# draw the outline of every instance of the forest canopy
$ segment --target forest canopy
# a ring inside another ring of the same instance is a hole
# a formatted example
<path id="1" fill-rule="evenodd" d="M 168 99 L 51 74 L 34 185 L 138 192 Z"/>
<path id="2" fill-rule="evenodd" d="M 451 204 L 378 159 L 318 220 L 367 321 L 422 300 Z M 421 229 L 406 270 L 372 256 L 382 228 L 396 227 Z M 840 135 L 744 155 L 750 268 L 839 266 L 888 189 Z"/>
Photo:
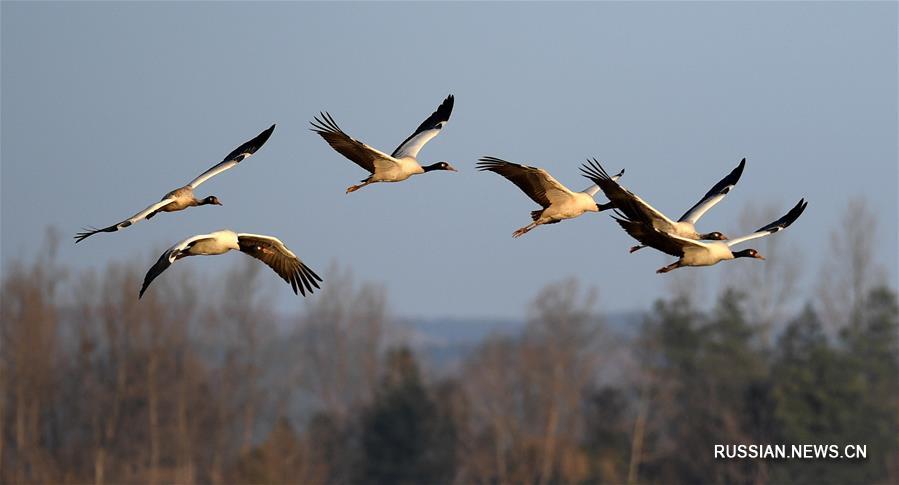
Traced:
<path id="1" fill-rule="evenodd" d="M 520 332 L 489 335 L 450 366 L 441 367 L 397 325 L 382 286 L 356 283 L 348 270 L 332 267 L 323 290 L 296 314 L 277 314 L 265 291 L 266 270 L 248 260 L 210 288 L 184 267 L 178 278 L 137 300 L 134 289 L 143 268 L 115 262 L 97 271 L 76 272 L 53 258 L 52 238 L 39 261 L 10 263 L 3 272 L 0 335 L 0 482 L 7 483 L 734 483 L 899 483 L 899 315 L 896 292 L 877 277 L 876 267 L 857 259 L 843 267 L 824 266 L 816 296 L 802 297 L 788 276 L 789 248 L 769 248 L 766 269 L 736 269 L 745 285 L 722 287 L 713 306 L 705 308 L 685 289 L 648 305 L 638 323 L 626 331 L 610 325 L 598 304 L 601 289 L 584 288 L 573 279 L 547 285 L 534 299 Z M 715 459 L 714 444 L 866 444 L 867 459 L 801 460 Z M 856 251 L 865 241 L 834 241 L 835 250 Z"/>

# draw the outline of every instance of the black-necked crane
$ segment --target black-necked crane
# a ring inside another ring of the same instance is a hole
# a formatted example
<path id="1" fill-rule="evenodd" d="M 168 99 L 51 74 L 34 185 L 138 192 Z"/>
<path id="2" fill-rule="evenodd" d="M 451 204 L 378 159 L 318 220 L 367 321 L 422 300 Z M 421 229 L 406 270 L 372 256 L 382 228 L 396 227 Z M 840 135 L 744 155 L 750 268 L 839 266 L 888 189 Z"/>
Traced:
<path id="1" fill-rule="evenodd" d="M 96 233 L 103 232 L 114 232 L 127 227 L 144 219 L 149 219 L 159 212 L 171 212 L 180 211 L 190 207 L 205 205 L 222 205 L 217 196 L 208 196 L 202 199 L 195 198 L 194 190 L 201 184 L 212 177 L 235 166 L 243 160 L 253 155 L 270 137 L 275 127 L 274 124 L 252 139 L 241 145 L 226 156 L 222 161 L 201 174 L 189 183 L 166 194 L 159 202 L 155 203 L 138 213 L 123 221 L 105 228 L 88 228 L 74 236 L 77 243 Z"/>
<path id="2" fill-rule="evenodd" d="M 207 234 L 195 235 L 176 244 L 163 253 L 159 259 L 146 274 L 139 296 L 140 299 L 152 281 L 176 261 L 188 256 L 209 255 L 220 255 L 232 250 L 238 250 L 261 261 L 271 268 L 283 279 L 290 284 L 295 294 L 299 291 L 305 297 L 307 290 L 311 295 L 313 288 L 320 288 L 318 283 L 323 280 L 277 238 L 271 236 L 243 233 L 236 233 L 230 230 L 221 230 Z"/>
<path id="3" fill-rule="evenodd" d="M 665 273 L 683 266 L 708 266 L 716 264 L 721 261 L 744 257 L 762 259 L 766 259 L 754 249 L 746 249 L 733 252 L 732 247 L 741 243 L 773 234 L 788 227 L 800 216 L 808 204 L 802 198 L 790 211 L 779 219 L 760 228 L 753 233 L 725 241 L 701 241 L 655 229 L 650 218 L 632 218 L 622 212 L 617 213 L 618 217 L 613 217 L 626 232 L 642 244 L 679 258 L 676 262 L 659 269 L 656 273 Z"/>
<path id="4" fill-rule="evenodd" d="M 389 155 L 349 136 L 338 126 L 329 113 L 324 112 L 312 122 L 312 130 L 320 135 L 332 148 L 370 173 L 361 183 L 347 188 L 346 193 L 351 193 L 370 184 L 380 182 L 400 182 L 414 175 L 439 170 L 457 171 L 448 162 L 442 161 L 423 166 L 417 161 L 417 156 L 422 147 L 439 133 L 448 122 L 454 105 L 454 95 L 449 95 L 435 111 L 408 137 Z"/>
<path id="5" fill-rule="evenodd" d="M 557 223 L 563 220 L 577 217 L 587 212 L 599 212 L 612 208 L 612 204 L 597 204 L 593 197 L 600 189 L 595 184 L 580 192 L 574 192 L 559 182 L 544 169 L 510 162 L 494 157 L 486 156 L 479 159 L 477 168 L 482 171 L 489 171 L 499 174 L 513 183 L 542 208 L 531 212 L 532 223 L 513 231 L 513 237 L 519 237 L 540 225 Z M 614 176 L 615 181 L 624 173 L 623 169 L 619 174 Z"/>
<path id="6" fill-rule="evenodd" d="M 651 221 L 653 227 L 657 230 L 690 239 L 703 240 L 724 240 L 728 239 L 721 232 L 699 233 L 694 225 L 705 213 L 724 198 L 738 182 L 745 166 L 746 159 L 744 157 L 739 164 L 726 176 L 717 183 L 692 207 L 683 214 L 678 220 L 674 221 L 629 190 L 623 187 L 607 174 L 599 162 L 594 159 L 584 164 L 581 168 L 583 175 L 598 185 L 615 207 L 631 219 Z M 631 253 L 646 246 L 640 245 L 629 248 Z"/>

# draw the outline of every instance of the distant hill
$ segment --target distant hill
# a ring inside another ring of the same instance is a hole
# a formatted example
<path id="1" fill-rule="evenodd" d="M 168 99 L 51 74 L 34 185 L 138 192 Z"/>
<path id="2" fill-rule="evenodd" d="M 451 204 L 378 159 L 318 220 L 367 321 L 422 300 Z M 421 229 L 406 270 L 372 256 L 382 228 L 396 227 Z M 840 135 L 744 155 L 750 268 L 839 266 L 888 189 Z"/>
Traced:
<path id="1" fill-rule="evenodd" d="M 431 369 L 440 372 L 452 372 L 459 363 L 480 344 L 491 335 L 514 336 L 522 332 L 526 324 L 524 319 L 482 319 L 472 318 L 466 319 L 450 318 L 412 319 L 406 318 L 396 322 L 397 331 L 400 337 L 424 359 Z M 607 315 L 604 318 L 606 330 L 614 334 L 616 339 L 628 340 L 636 334 L 644 314 L 638 310 Z"/>

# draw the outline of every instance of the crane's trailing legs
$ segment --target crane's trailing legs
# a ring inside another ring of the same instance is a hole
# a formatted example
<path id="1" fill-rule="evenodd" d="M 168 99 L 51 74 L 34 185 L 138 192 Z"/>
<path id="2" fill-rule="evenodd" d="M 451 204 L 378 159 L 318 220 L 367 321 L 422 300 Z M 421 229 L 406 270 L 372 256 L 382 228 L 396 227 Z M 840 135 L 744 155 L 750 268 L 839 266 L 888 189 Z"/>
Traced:
<path id="1" fill-rule="evenodd" d="M 661 268 L 656 272 L 659 273 L 666 273 L 673 270 L 678 268 L 681 267 L 681 262 L 680 260 Z"/>
<path id="2" fill-rule="evenodd" d="M 538 225 L 540 225 L 536 222 L 532 222 L 532 223 L 524 227 L 518 229 L 513 233 L 513 237 L 516 238 L 520 237 L 534 228 Z"/>
<path id="3" fill-rule="evenodd" d="M 346 193 L 348 194 L 356 191 L 372 183 L 371 181 L 363 181 L 363 183 L 351 186 L 346 189 Z"/>

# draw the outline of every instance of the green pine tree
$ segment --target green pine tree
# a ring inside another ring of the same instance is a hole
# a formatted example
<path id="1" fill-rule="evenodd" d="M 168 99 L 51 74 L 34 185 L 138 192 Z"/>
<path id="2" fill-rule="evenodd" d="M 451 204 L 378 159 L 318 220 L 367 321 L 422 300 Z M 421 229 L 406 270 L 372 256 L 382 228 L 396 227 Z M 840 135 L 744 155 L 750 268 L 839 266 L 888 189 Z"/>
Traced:
<path id="1" fill-rule="evenodd" d="M 452 422 L 429 395 L 422 382 L 416 360 L 410 350 L 403 348 L 389 353 L 387 357 L 387 373 L 372 405 L 363 412 L 361 436 L 362 459 L 359 468 L 358 482 L 376 484 L 415 484 L 422 483 L 435 484 L 452 482 L 454 468 L 453 453 L 455 442 Z"/>
<path id="2" fill-rule="evenodd" d="M 773 464 L 771 476 L 775 482 L 796 483 L 874 483 L 895 481 L 896 475 L 899 437 L 897 377 L 897 316 L 895 295 L 886 290 L 874 290 L 863 307 L 842 334 L 839 347 L 830 343 L 814 310 L 808 307 L 787 328 L 780 340 L 772 375 L 777 416 L 778 442 L 789 444 L 836 444 L 841 447 L 851 444 L 867 444 L 868 456 L 866 460 L 827 459 L 817 460 L 785 460 Z"/>

